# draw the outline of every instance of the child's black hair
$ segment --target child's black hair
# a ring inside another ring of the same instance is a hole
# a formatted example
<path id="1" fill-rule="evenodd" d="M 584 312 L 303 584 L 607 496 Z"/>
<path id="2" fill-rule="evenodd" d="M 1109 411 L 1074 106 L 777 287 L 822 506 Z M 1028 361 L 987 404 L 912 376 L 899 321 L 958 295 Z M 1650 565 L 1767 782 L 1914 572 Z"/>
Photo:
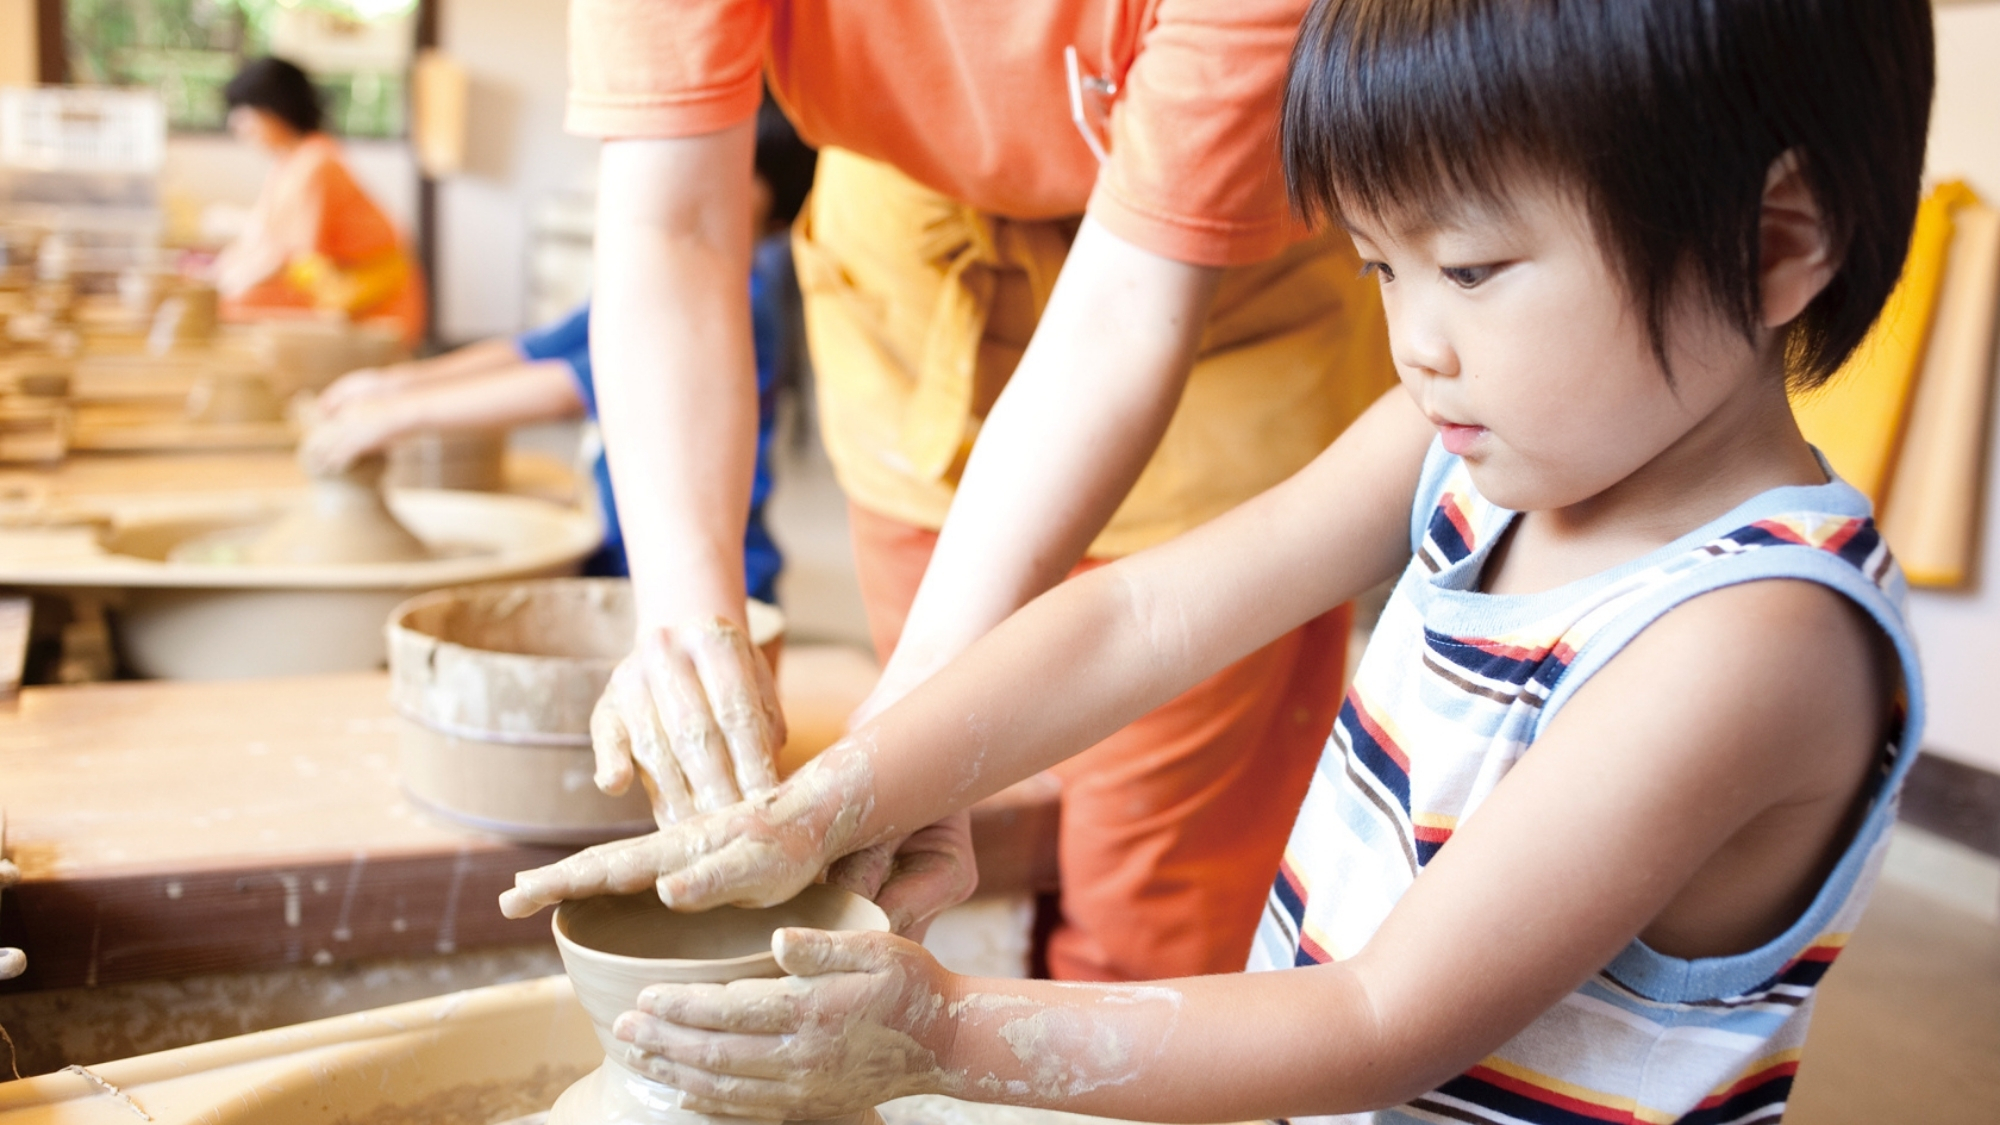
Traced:
<path id="1" fill-rule="evenodd" d="M 1294 203 L 1309 220 L 1369 216 L 1421 222 L 1442 220 L 1467 199 L 1504 208 L 1510 173 L 1546 174 L 1580 201 L 1644 320 L 1664 368 L 1666 320 L 1682 285 L 1691 281 L 1750 338 L 1758 325 L 1760 203 L 1773 162 L 1794 151 L 1840 262 L 1836 276 L 1787 330 L 1785 367 L 1796 386 L 1815 386 L 1830 376 L 1865 335 L 1900 275 L 1918 202 L 1934 71 L 1930 0 L 1316 0 L 1302 25 L 1291 63 L 1282 130 L 1284 164 Z"/>
<path id="2" fill-rule="evenodd" d="M 247 63 L 224 87 L 223 96 L 229 109 L 248 106 L 270 112 L 300 133 L 311 133 L 319 130 L 322 119 L 322 108 L 318 93 L 306 73 L 295 63 L 273 56 L 255 59 Z"/>
<path id="3" fill-rule="evenodd" d="M 771 224 L 789 226 L 799 213 L 814 181 L 817 152 L 802 140 L 782 110 L 767 90 L 757 113 L 754 163 L 756 174 L 764 180 L 771 193 Z"/>

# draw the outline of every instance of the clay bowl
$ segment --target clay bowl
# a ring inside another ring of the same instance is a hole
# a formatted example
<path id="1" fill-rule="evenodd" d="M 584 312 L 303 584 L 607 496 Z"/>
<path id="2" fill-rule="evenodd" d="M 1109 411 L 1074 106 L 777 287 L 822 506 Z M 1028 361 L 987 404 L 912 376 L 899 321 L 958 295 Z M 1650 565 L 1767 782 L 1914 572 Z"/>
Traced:
<path id="1" fill-rule="evenodd" d="M 595 788 L 589 719 L 615 668 L 631 648 L 636 623 L 629 580 L 569 578 L 488 584 L 432 591 L 396 606 L 387 626 L 392 702 L 402 716 L 400 773 L 404 788 L 417 805 L 456 825 L 525 842 L 564 844 L 590 843 L 645 833 L 654 827 L 642 785 L 621 796 L 607 796 Z M 753 601 L 747 606 L 752 637 L 775 670 L 785 622 L 777 608 Z"/>
<path id="2" fill-rule="evenodd" d="M 825 884 L 812 886 L 787 903 L 763 909 L 724 907 L 696 914 L 671 911 L 651 891 L 570 901 L 557 908 L 552 926 L 564 967 L 606 1053 L 604 1065 L 565 1091 L 550 1114 L 547 1125 L 636 1125 L 671 1122 L 678 1125 L 719 1120 L 680 1109 L 678 1091 L 633 1070 L 623 1062 L 630 1047 L 611 1033 L 617 1016 L 636 1007 L 639 992 L 654 983 L 717 983 L 784 976 L 770 949 L 773 932 L 784 927 L 889 932 L 888 918 L 871 901 Z M 880 1122 L 872 1110 L 841 1120 L 846 1125 Z"/>

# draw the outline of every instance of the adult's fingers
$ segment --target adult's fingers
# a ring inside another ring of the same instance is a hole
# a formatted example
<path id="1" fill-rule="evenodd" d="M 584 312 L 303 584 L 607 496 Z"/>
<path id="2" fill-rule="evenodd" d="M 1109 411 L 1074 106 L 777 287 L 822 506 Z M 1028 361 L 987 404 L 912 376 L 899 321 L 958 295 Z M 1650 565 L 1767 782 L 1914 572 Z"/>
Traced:
<path id="1" fill-rule="evenodd" d="M 614 697 L 617 716 L 627 737 L 630 754 L 646 783 L 655 821 L 663 828 L 694 815 L 697 806 L 681 764 L 672 752 L 642 661 L 644 654 L 633 654 L 614 673 L 608 692 Z"/>
<path id="2" fill-rule="evenodd" d="M 873 901 L 894 867 L 899 841 L 886 841 L 843 856 L 828 868 L 826 878 L 829 883 Z"/>
<path id="3" fill-rule="evenodd" d="M 633 758 L 632 741 L 618 712 L 614 691 L 608 688 L 594 706 L 590 721 L 590 732 L 595 763 L 594 784 L 603 792 L 611 796 L 619 796 L 627 791 L 633 779 Z"/>
<path id="4" fill-rule="evenodd" d="M 717 618 L 684 639 L 727 750 L 737 790 L 744 796 L 758 796 L 775 788 L 778 782 L 775 760 L 785 738 L 784 724 L 770 668 L 742 628 Z"/>
<path id="5" fill-rule="evenodd" d="M 892 870 L 871 897 L 888 916 L 894 933 L 919 938 L 935 915 L 970 898 L 977 886 L 978 872 L 970 841 L 969 816 L 962 812 L 916 832 L 900 847 Z"/>
<path id="6" fill-rule="evenodd" d="M 744 980 L 727 984 L 660 984 L 647 987 L 638 996 L 638 1009 L 656 1018 L 687 1027 L 747 1034 L 784 1034 L 796 1031 L 803 1025 L 805 996 L 797 982 L 777 980 Z"/>
<path id="7" fill-rule="evenodd" d="M 646 685 L 667 736 L 670 751 L 685 776 L 697 809 L 706 812 L 741 800 L 732 771 L 724 738 L 711 709 L 702 680 L 689 656 L 664 634 L 654 633 L 642 641 Z"/>

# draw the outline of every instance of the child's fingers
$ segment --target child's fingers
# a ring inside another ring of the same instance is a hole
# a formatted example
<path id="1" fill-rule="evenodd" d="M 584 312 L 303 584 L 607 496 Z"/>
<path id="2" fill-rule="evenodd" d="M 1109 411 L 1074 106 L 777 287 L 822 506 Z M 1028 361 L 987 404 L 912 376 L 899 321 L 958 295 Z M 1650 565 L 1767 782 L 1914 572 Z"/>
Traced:
<path id="1" fill-rule="evenodd" d="M 553 864 L 517 873 L 515 888 L 501 896 L 501 909 L 510 918 L 527 917 L 545 906 L 572 899 L 608 893 L 630 893 L 641 890 L 658 878 L 661 868 L 677 866 L 686 853 L 676 840 L 657 832 L 652 835 L 596 846 Z"/>
<path id="2" fill-rule="evenodd" d="M 865 932 L 835 932 L 789 927 L 777 931 L 773 938 L 773 953 L 780 966 L 791 976 L 808 977 L 844 972 L 873 973 L 891 965 L 896 960 L 896 946 L 899 940 L 890 935 Z"/>
<path id="3" fill-rule="evenodd" d="M 638 1009 L 659 1019 L 692 1028 L 748 1034 L 788 1034 L 798 1031 L 804 1023 L 804 997 L 796 985 L 776 980 L 737 981 L 727 986 L 712 984 L 663 984 L 647 987 L 638 997 Z"/>
<path id="4" fill-rule="evenodd" d="M 742 1034 L 692 1029 L 633 1011 L 622 1014 L 614 1024 L 614 1034 L 648 1054 L 720 1077 L 780 1079 L 798 1072 L 801 1067 L 786 1037 L 776 1035 Z"/>
<path id="5" fill-rule="evenodd" d="M 765 1078 L 717 1074 L 701 1068 L 680 1063 L 635 1047 L 627 1057 L 627 1065 L 681 1092 L 683 1108 L 716 1115 L 749 1116 L 782 1120 L 794 1118 L 807 1119 L 818 1115 L 795 1112 L 804 1103 L 801 1093 L 792 1082 Z"/>

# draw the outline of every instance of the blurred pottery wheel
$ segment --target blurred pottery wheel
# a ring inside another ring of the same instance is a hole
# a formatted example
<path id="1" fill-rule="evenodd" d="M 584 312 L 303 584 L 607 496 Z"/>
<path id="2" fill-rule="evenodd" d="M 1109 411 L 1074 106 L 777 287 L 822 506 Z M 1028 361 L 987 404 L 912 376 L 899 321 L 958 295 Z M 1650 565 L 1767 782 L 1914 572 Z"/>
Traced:
<path id="1" fill-rule="evenodd" d="M 384 460 L 376 455 L 357 462 L 344 473 L 314 480 L 306 503 L 279 520 L 248 547 L 244 560 L 254 565 L 304 565 L 389 563 L 419 561 L 430 558 L 430 550 L 395 518 L 385 505 L 380 486 Z"/>
<path id="2" fill-rule="evenodd" d="M 503 430 L 433 430 L 417 432 L 392 444 L 388 451 L 387 487 L 412 488 L 497 491 L 504 485 L 507 435 Z"/>

